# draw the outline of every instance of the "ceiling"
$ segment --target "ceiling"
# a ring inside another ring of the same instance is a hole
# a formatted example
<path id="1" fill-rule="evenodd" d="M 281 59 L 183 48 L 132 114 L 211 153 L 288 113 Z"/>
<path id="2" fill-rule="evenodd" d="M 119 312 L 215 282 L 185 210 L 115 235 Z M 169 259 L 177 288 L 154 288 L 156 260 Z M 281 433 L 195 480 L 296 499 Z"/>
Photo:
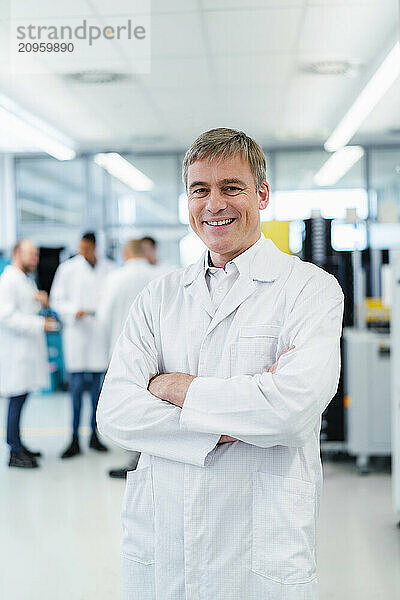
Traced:
<path id="1" fill-rule="evenodd" d="M 76 142 L 80 150 L 129 150 L 148 151 L 184 149 L 200 132 L 212 127 L 225 126 L 243 129 L 267 147 L 321 145 L 358 95 L 379 61 L 394 42 L 399 29 L 397 0 L 222 0 L 151 0 L 151 50 L 150 73 L 134 74 L 113 83 L 82 83 L 66 78 L 66 72 L 84 71 L 89 65 L 75 56 L 68 56 L 68 64 L 47 59 L 45 55 L 31 57 L 34 72 L 14 73 L 10 71 L 9 50 L 11 44 L 10 1 L 2 0 L 0 16 L 0 93 L 5 94 Z M 142 11 L 144 2 L 121 0 L 71 0 L 59 2 L 50 1 L 12 0 L 13 17 L 21 15 L 37 24 L 51 18 L 77 21 L 91 19 L 100 23 L 130 16 L 135 8 Z M 361 143 L 400 143 L 400 84 L 399 80 L 369 116 L 352 142 Z M 111 40 L 108 53 L 97 58 L 104 69 L 122 73 L 130 73 L 129 54 L 119 51 Z M 346 61 L 355 67 L 350 75 L 316 75 L 305 71 L 306 66 L 321 61 Z M 27 150 L 14 140 L 2 138 L 0 143 L 1 150 Z"/>

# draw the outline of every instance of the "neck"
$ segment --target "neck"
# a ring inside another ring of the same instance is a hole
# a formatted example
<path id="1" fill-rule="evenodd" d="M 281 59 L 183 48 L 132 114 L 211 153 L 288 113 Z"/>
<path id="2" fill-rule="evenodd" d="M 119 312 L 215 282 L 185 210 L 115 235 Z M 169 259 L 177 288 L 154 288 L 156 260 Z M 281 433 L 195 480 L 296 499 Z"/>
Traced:
<path id="1" fill-rule="evenodd" d="M 144 257 L 140 255 L 129 255 L 126 259 L 126 261 L 128 261 L 132 259 L 143 259 Z"/>
<path id="2" fill-rule="evenodd" d="M 95 266 L 97 262 L 97 258 L 92 259 L 90 260 L 86 258 L 85 260 L 93 267 Z"/>
<path id="3" fill-rule="evenodd" d="M 27 274 L 31 271 L 28 268 L 18 261 L 13 261 L 12 263 L 14 267 L 18 268 L 21 271 L 25 274 Z"/>
<path id="4" fill-rule="evenodd" d="M 225 268 L 226 264 L 234 259 L 238 256 L 242 254 L 255 244 L 260 238 L 260 234 L 257 239 L 251 243 L 250 243 L 243 248 L 235 252 L 234 251 L 229 253 L 223 254 L 216 253 L 211 250 L 209 250 L 212 263 L 216 267 L 220 267 Z"/>

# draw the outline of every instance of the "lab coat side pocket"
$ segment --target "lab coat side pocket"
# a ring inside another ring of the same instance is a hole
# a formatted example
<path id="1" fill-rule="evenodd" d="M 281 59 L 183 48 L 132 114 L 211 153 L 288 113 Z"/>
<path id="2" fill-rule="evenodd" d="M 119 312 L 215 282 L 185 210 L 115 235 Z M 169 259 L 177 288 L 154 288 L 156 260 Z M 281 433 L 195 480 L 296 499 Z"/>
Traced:
<path id="1" fill-rule="evenodd" d="M 122 512 L 122 523 L 123 531 L 122 552 L 123 556 L 131 560 L 145 564 L 154 564 L 154 508 L 152 474 L 151 466 L 128 472 L 127 476 L 127 480 Z"/>
<path id="2" fill-rule="evenodd" d="M 310 582 L 316 577 L 316 515 L 315 488 L 314 484 L 302 480 L 278 476 L 262 472 L 254 472 L 253 477 L 252 570 L 258 574 L 282 584 L 298 584 Z"/>

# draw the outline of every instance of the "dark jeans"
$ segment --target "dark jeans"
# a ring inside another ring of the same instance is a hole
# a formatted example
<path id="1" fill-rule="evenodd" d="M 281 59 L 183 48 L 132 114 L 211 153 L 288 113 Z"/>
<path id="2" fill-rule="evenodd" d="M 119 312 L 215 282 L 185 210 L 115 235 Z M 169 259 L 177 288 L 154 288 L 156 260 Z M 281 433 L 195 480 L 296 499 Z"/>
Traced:
<path id="1" fill-rule="evenodd" d="M 21 395 L 15 396 L 9 398 L 7 425 L 7 444 L 9 445 L 12 452 L 22 452 L 23 449 L 20 437 L 20 420 L 22 408 L 27 398 L 28 394 L 26 393 Z"/>
<path id="2" fill-rule="evenodd" d="M 78 432 L 81 412 L 83 391 L 88 390 L 91 398 L 92 407 L 91 428 L 94 433 L 96 430 L 96 411 L 99 397 L 104 377 L 104 372 L 75 372 L 70 374 L 70 384 L 69 386 L 72 400 L 73 410 L 73 435 L 78 437 Z"/>

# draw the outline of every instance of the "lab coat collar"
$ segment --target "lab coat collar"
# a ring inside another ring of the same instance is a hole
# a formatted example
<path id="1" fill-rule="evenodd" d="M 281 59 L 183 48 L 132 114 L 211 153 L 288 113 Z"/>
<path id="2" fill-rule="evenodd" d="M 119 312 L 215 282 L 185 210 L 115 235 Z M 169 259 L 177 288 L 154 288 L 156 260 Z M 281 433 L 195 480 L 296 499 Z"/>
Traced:
<path id="1" fill-rule="evenodd" d="M 35 282 L 35 273 L 26 273 L 19 268 L 17 267 L 13 264 L 10 264 L 5 267 L 3 273 L 8 272 L 13 273 L 14 277 L 18 278 L 21 282 L 26 282 L 27 280 L 33 283 Z"/>
<path id="2" fill-rule="evenodd" d="M 82 266 L 91 272 L 96 271 L 94 270 L 98 269 L 99 264 L 99 260 L 98 256 L 97 259 L 96 263 L 93 268 L 93 266 L 80 254 L 78 254 L 74 257 L 72 258 L 76 260 L 76 262 L 80 262 Z"/>
<path id="3" fill-rule="evenodd" d="M 140 266 L 144 267 L 149 266 L 149 263 L 146 258 L 140 257 L 131 257 L 125 261 L 123 266 L 130 268 L 132 266 Z"/>
<path id="4" fill-rule="evenodd" d="M 266 239 L 261 233 L 261 238 L 249 250 L 256 246 L 258 247 L 251 260 L 248 261 L 244 260 L 246 252 L 234 259 L 239 271 L 241 275 L 247 276 L 250 280 L 254 280 L 266 282 L 273 282 L 279 277 L 287 264 L 288 259 L 287 255 L 280 251 L 270 239 Z M 200 274 L 204 274 L 204 266 L 208 260 L 208 250 L 206 250 L 198 261 L 187 268 L 183 278 L 183 285 L 187 286 L 191 284 L 198 278 Z M 242 255 L 243 259 L 239 259 Z"/>

